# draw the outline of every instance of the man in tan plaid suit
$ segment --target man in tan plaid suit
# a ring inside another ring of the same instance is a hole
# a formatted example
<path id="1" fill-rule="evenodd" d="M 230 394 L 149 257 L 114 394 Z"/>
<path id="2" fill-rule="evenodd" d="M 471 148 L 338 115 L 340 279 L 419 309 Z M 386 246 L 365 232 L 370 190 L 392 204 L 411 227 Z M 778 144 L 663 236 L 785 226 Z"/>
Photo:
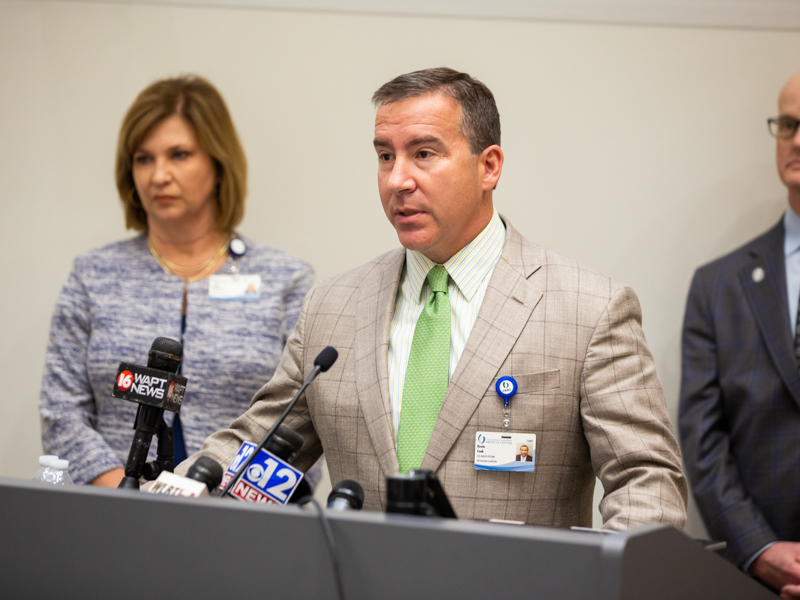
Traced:
<path id="1" fill-rule="evenodd" d="M 661 386 L 641 328 L 640 306 L 633 291 L 601 274 L 524 239 L 505 218 L 493 221 L 502 233 L 497 258 L 486 275 L 479 306 L 465 304 L 469 332 L 454 368 L 420 468 L 435 470 L 460 519 L 514 519 L 542 526 L 591 526 L 595 475 L 606 490 L 600 508 L 605 527 L 617 530 L 652 522 L 684 527 L 687 492 L 678 447 L 671 430 Z M 383 206 L 403 246 L 311 289 L 275 376 L 255 395 L 250 409 L 227 428 L 209 437 L 200 451 L 227 466 L 243 440 L 258 440 L 279 415 L 312 368 L 314 358 L 326 345 L 338 348 L 339 360 L 310 386 L 285 423 L 303 435 L 306 443 L 294 465 L 307 470 L 324 450 L 332 481 L 355 479 L 365 488 L 365 509 L 382 510 L 385 505 L 385 477 L 399 472 L 391 375 L 395 317 L 412 250 L 436 264 L 444 264 L 483 232 L 496 216 L 491 197 L 502 170 L 499 118 L 491 91 L 468 75 L 442 68 L 401 75 L 376 92 L 376 147 L 379 163 L 379 188 Z M 519 387 L 511 402 L 511 432 L 536 434 L 534 472 L 483 471 L 473 468 L 477 431 L 501 431 L 505 414 L 494 385 L 501 376 L 513 376 Z M 196 455 L 178 467 L 183 474 Z"/>

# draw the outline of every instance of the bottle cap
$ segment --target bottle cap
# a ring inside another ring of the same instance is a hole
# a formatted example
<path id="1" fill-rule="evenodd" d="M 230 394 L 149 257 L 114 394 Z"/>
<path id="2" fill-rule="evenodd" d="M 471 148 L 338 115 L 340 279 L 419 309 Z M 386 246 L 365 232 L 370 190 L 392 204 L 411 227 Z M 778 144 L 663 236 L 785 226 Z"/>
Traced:
<path id="1" fill-rule="evenodd" d="M 44 467 L 51 466 L 52 461 L 58 460 L 58 456 L 54 455 L 43 455 L 39 457 L 39 464 Z"/>
<path id="2" fill-rule="evenodd" d="M 67 470 L 70 462 L 66 459 L 57 459 L 52 461 L 50 466 L 55 469 L 62 470 Z"/>

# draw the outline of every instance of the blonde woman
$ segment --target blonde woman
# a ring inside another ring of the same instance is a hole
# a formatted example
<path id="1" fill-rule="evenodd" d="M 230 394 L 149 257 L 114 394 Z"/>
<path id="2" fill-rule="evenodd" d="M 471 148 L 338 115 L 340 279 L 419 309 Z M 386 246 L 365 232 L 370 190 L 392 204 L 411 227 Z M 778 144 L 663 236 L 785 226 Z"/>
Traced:
<path id="1" fill-rule="evenodd" d="M 105 246 L 78 257 L 58 299 L 53 317 L 40 403 L 44 452 L 68 458 L 74 482 L 116 487 L 123 476 L 137 405 L 110 397 L 119 361 L 145 365 L 151 342 L 160 335 L 183 341 L 182 374 L 190 380 L 179 418 L 166 412 L 167 424 L 176 427 L 176 461 L 197 451 L 206 437 L 245 412 L 254 393 L 272 377 L 314 276 L 310 265 L 282 251 L 253 242 L 234 231 L 243 216 L 247 188 L 245 156 L 223 98 L 211 84 L 198 76 L 187 76 L 155 82 L 140 93 L 122 121 L 116 157 L 116 181 L 128 228 L 141 232 L 135 237 Z"/>

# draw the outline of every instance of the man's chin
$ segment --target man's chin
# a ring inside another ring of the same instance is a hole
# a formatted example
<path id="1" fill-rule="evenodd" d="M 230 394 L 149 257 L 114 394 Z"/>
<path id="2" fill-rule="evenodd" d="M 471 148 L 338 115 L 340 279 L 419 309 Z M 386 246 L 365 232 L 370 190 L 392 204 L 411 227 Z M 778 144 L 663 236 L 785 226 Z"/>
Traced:
<path id="1" fill-rule="evenodd" d="M 420 232 L 405 232 L 398 230 L 397 233 L 400 244 L 406 249 L 416 251 L 424 254 L 426 249 L 430 248 L 431 242 L 430 237 L 426 235 L 420 235 Z"/>
<path id="2" fill-rule="evenodd" d="M 795 194 L 800 193 L 800 171 L 786 174 L 782 177 L 782 181 L 786 187 L 790 190 Z"/>

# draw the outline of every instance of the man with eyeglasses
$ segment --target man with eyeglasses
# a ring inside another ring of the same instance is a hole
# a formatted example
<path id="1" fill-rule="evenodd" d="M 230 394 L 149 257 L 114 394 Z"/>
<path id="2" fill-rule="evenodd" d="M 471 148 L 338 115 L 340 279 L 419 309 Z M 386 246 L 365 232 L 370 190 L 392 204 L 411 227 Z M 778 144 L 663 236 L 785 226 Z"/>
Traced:
<path id="1" fill-rule="evenodd" d="M 779 95 L 779 116 L 768 120 L 769 130 L 776 139 L 777 172 L 788 191 L 789 209 L 774 227 L 736 251 L 697 270 L 691 285 L 683 328 L 680 428 L 686 470 L 710 537 L 727 541 L 725 557 L 781 593 L 781 598 L 800 598 L 800 498 L 800 330 L 798 309 L 800 290 L 800 72 L 789 80 Z"/>

